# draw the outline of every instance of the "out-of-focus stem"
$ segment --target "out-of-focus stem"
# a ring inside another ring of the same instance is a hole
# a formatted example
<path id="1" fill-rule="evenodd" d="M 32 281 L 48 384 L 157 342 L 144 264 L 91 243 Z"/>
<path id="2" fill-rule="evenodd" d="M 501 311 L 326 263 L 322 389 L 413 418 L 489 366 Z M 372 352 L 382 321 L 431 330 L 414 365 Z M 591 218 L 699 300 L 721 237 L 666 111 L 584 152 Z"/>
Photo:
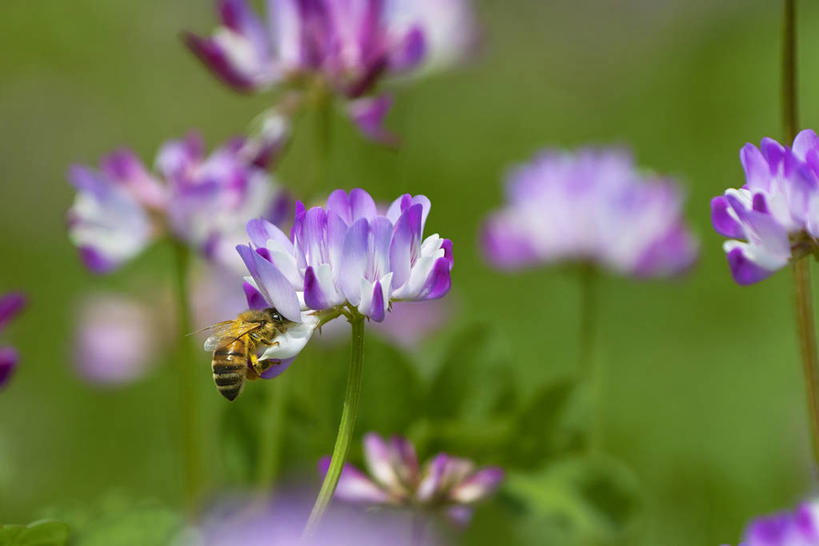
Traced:
<path id="1" fill-rule="evenodd" d="M 597 333 L 597 287 L 598 273 L 592 264 L 583 265 L 579 273 L 580 287 L 580 322 L 578 340 L 578 373 L 585 384 L 589 414 L 587 446 L 590 451 L 599 447 L 599 424 L 600 372 L 595 353 L 595 348 Z"/>
<path id="2" fill-rule="evenodd" d="M 178 331 L 178 353 L 176 357 L 176 363 L 178 367 L 179 395 L 181 428 L 180 433 L 182 443 L 183 465 L 182 473 L 184 481 L 186 506 L 190 514 L 195 514 L 200 494 L 202 468 L 198 422 L 199 406 L 196 388 L 196 378 L 190 338 L 186 337 L 192 330 L 192 325 L 187 278 L 190 258 L 189 249 L 182 243 L 175 240 L 174 245 L 176 273 L 176 288 Z"/>
<path id="3" fill-rule="evenodd" d="M 267 397 L 265 414 L 267 418 L 262 420 L 264 426 L 260 435 L 260 441 L 258 459 L 258 485 L 260 494 L 266 494 L 273 488 L 280 467 L 281 455 L 281 449 L 285 420 L 284 416 L 286 409 L 287 384 L 280 378 L 275 378 L 267 391 Z M 269 425 L 270 433 L 266 430 Z"/>
<path id="4" fill-rule="evenodd" d="M 358 409 L 360 396 L 363 361 L 364 317 L 356 312 L 350 317 L 351 327 L 351 357 L 344 403 L 338 432 L 331 458 L 330 465 L 311 513 L 304 532 L 304 536 L 308 537 L 314 534 L 324 513 L 329 505 L 337 485 L 347 457 L 354 430 Z"/>
<path id="5" fill-rule="evenodd" d="M 810 264 L 807 258 L 798 258 L 792 266 L 794 285 L 794 299 L 799 340 L 810 415 L 814 461 L 819 465 L 819 359 L 817 351 L 810 271 Z M 782 63 L 782 118 L 784 138 L 788 144 L 795 138 L 798 126 L 797 81 L 797 69 L 795 0 L 784 0 Z"/>
<path id="6" fill-rule="evenodd" d="M 594 346 L 596 339 L 596 289 L 597 273 L 594 267 L 590 265 L 583 265 L 579 273 L 580 281 L 580 327 L 578 337 L 578 372 L 589 381 L 595 373 L 594 356 Z"/>
<path id="7" fill-rule="evenodd" d="M 312 185 L 311 191 L 307 198 L 312 199 L 323 195 L 327 188 L 328 166 L 330 157 L 332 137 L 332 110 L 333 104 L 331 95 L 325 91 L 321 91 L 317 99 L 314 113 L 315 121 L 314 135 L 315 149 L 315 179 Z"/>
<path id="8" fill-rule="evenodd" d="M 813 453 L 815 461 L 819 466 L 819 361 L 817 353 L 809 262 L 805 257 L 796 261 L 793 266 L 795 304 L 797 319 L 797 327 L 803 364 L 803 370 L 806 386 L 812 432 Z"/>
<path id="9" fill-rule="evenodd" d="M 797 93 L 796 42 L 795 13 L 795 0 L 784 0 L 783 42 L 782 57 L 782 117 L 784 137 L 787 145 L 791 143 L 797 132 Z"/>
<path id="10" fill-rule="evenodd" d="M 814 457 L 819 465 L 819 358 L 817 352 L 809 260 L 803 257 L 795 261 L 792 267 L 794 280 L 794 289 L 797 326 L 809 407 Z M 783 130 L 786 141 L 791 142 L 797 133 L 797 90 L 795 0 L 784 0 L 783 42 L 782 61 Z"/>

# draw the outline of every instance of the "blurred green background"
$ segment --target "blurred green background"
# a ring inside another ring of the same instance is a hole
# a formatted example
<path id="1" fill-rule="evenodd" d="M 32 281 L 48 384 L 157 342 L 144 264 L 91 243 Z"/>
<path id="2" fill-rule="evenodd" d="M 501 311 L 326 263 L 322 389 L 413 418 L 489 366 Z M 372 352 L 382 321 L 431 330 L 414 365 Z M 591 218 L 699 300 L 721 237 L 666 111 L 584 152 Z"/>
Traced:
<path id="1" fill-rule="evenodd" d="M 737 153 L 744 142 L 779 136 L 779 3 L 766 0 L 484 1 L 477 5 L 485 36 L 482 58 L 465 68 L 401 86 L 389 124 L 405 141 L 397 154 L 364 141 L 338 116 L 334 126 L 331 171 L 332 187 L 365 187 L 382 202 L 404 191 L 427 194 L 434 205 L 427 227 L 455 241 L 454 291 L 459 310 L 451 325 L 412 358 L 424 375 L 432 374 L 449 336 L 472 323 L 484 324 L 481 335 L 502 339 L 510 376 L 524 396 L 571 370 L 576 357 L 578 282 L 566 271 L 540 270 L 509 277 L 486 268 L 477 249 L 476 232 L 485 213 L 500 204 L 502 175 L 510 165 L 527 159 L 542 145 L 631 144 L 641 165 L 679 177 L 688 190 L 687 215 L 702 240 L 702 259 L 690 276 L 678 282 L 638 282 L 608 277 L 601 284 L 598 355 L 604 375 L 600 408 L 605 450 L 633 469 L 641 488 L 641 510 L 622 543 L 637 545 L 707 545 L 737 542 L 747 520 L 757 514 L 791 506 L 816 490 L 810 467 L 804 396 L 792 318 L 790 277 L 787 270 L 752 288 L 736 287 L 728 274 L 719 238 L 710 228 L 708 199 L 744 182 Z M 167 364 L 138 384 L 103 391 L 81 382 L 70 365 L 75 306 L 81 295 L 94 289 L 133 290 L 137 286 L 165 290 L 170 281 L 171 250 L 158 246 L 113 276 L 97 278 L 84 271 L 65 233 L 64 215 L 74 196 L 64 175 L 71 162 L 93 163 L 112 148 L 129 144 L 148 162 L 160 143 L 198 126 L 211 146 L 238 132 L 269 103 L 269 96 L 238 96 L 214 80 L 180 44 L 180 30 L 209 31 L 216 21 L 210 2 L 198 0 L 124 2 L 3 0 L 0 13 L 0 291 L 19 288 L 30 294 L 31 306 L 3 337 L 24 355 L 16 377 L 0 397 L 0 521 L 34 520 L 48 507 L 94 503 L 111 491 L 135 498 L 155 498 L 172 506 L 180 501 L 175 373 Z M 801 126 L 815 128 L 819 113 L 819 4 L 799 1 Z M 290 438 L 283 448 L 315 457 L 330 450 L 341 399 L 330 397 L 315 406 L 334 408 Z M 314 388 L 314 398 L 323 398 L 325 369 L 344 369 L 344 349 L 324 358 L 314 351 L 279 380 Z M 305 133 L 279 168 L 278 179 L 294 187 L 311 172 L 309 134 Z M 207 355 L 202 353 L 201 385 L 209 430 L 225 406 L 211 389 Z M 374 343 L 366 367 L 384 365 Z M 219 484 L 221 463 L 213 462 L 214 483 Z M 211 434 L 208 463 L 217 459 Z"/>

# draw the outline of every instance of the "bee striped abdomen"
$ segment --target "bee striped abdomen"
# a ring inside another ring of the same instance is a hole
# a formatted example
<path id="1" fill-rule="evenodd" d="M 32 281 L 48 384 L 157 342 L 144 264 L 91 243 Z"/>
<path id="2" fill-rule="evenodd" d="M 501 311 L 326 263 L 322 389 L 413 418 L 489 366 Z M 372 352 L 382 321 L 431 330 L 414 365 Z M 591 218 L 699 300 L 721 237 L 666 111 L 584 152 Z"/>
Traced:
<path id="1" fill-rule="evenodd" d="M 247 345 L 243 340 L 237 339 L 231 343 L 214 351 L 212 362 L 213 378 L 219 392 L 226 398 L 231 401 L 238 397 L 243 388 L 247 372 Z"/>

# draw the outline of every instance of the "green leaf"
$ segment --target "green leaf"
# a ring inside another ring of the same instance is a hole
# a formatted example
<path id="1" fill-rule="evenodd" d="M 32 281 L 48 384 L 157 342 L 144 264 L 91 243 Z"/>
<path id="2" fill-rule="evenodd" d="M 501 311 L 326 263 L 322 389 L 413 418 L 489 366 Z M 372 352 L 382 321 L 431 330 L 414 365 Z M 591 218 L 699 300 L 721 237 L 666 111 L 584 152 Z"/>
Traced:
<path id="1" fill-rule="evenodd" d="M 68 525 L 64 523 L 55 521 L 38 521 L 30 524 L 21 532 L 17 536 L 14 542 L 15 546 L 61 546 L 67 543 L 70 533 L 70 529 Z"/>
<path id="2" fill-rule="evenodd" d="M 527 525 L 531 533 L 542 535 L 546 528 L 562 533 L 576 542 L 615 540 L 625 532 L 636 513 L 639 505 L 637 482 L 633 475 L 624 465 L 609 457 L 600 455 L 565 459 L 536 472 L 510 474 L 507 480 L 505 491 L 514 498 L 518 499 L 529 517 Z"/>
<path id="3" fill-rule="evenodd" d="M 450 342 L 443 361 L 432 382 L 426 405 L 430 419 L 451 419 L 458 418 L 463 421 L 481 422 L 508 412 L 514 406 L 515 388 L 512 372 L 514 368 L 509 360 L 506 344 L 488 324 L 479 324 L 471 326 L 454 336 Z"/>
<path id="4" fill-rule="evenodd" d="M 162 507 L 149 505 L 143 506 L 133 506 L 127 509 L 103 514 L 96 518 L 83 529 L 78 532 L 74 545 L 79 546 L 109 546 L 118 544 L 148 546 L 167 546 L 182 527 L 182 519 L 175 513 Z"/>
<path id="5" fill-rule="evenodd" d="M 583 444 L 585 436 L 584 420 L 576 418 L 578 414 L 583 412 L 585 405 L 584 390 L 571 378 L 565 378 L 553 382 L 540 389 L 523 407 L 517 415 L 515 441 L 515 449 L 509 453 L 507 464 L 522 468 L 531 468 L 542 465 L 545 460 L 577 451 Z"/>
<path id="6" fill-rule="evenodd" d="M 15 539 L 26 527 L 22 525 L 2 525 L 0 528 L 0 546 L 9 546 L 15 544 Z"/>
<path id="7" fill-rule="evenodd" d="M 70 533 L 70 529 L 68 525 L 62 522 L 47 520 L 41 520 L 30 524 L 26 526 L 20 525 L 5 525 L 0 528 L 0 546 L 62 546 L 66 544 L 69 538 Z"/>

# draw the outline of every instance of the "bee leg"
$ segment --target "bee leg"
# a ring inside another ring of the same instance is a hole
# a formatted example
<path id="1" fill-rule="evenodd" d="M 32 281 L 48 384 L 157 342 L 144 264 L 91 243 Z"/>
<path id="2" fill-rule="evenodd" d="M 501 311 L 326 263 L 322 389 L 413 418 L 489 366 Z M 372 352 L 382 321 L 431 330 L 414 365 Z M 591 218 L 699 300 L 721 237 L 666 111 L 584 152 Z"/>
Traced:
<path id="1" fill-rule="evenodd" d="M 251 365 L 254 371 L 260 376 L 265 372 L 270 369 L 270 367 L 278 362 L 274 360 L 259 360 L 256 354 L 251 354 Z M 278 340 L 270 344 L 271 347 L 275 347 L 279 345 Z"/>

